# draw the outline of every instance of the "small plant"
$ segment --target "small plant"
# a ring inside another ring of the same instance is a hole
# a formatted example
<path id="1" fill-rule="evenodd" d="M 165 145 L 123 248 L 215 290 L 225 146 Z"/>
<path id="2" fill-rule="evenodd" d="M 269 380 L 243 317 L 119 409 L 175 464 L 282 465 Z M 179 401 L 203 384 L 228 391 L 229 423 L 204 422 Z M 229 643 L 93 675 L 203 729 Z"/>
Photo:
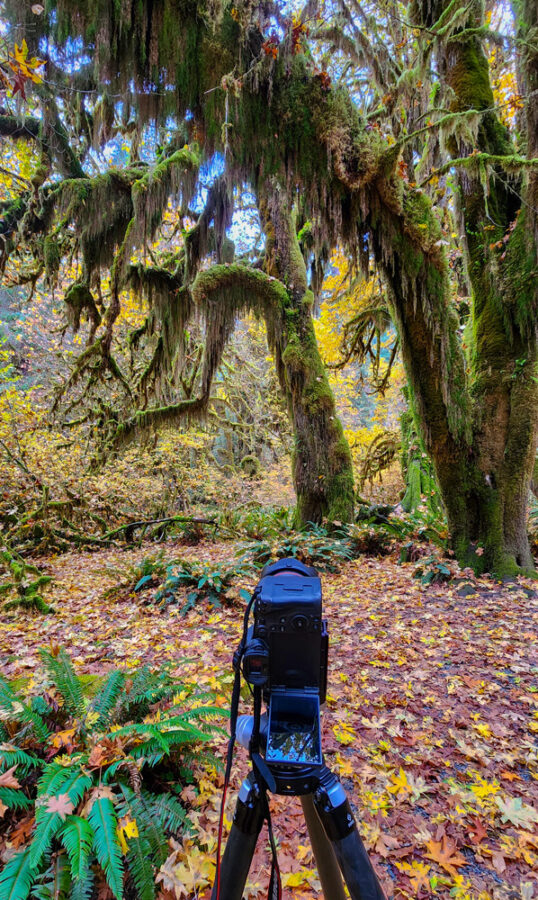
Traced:
<path id="1" fill-rule="evenodd" d="M 9 580 L 0 585 L 0 595 L 10 593 L 15 595 L 4 604 L 4 609 L 8 610 L 18 608 L 35 610 L 46 614 L 54 612 L 53 607 L 46 603 L 42 596 L 42 589 L 52 581 L 51 577 L 45 575 L 36 567 L 26 562 L 23 557 L 13 551 L 5 549 L 0 552 L 0 560 L 5 569 L 9 571 Z"/>
<path id="2" fill-rule="evenodd" d="M 166 574 L 167 567 L 171 562 L 166 563 L 164 560 L 164 552 L 162 549 L 158 554 L 144 558 L 134 569 L 134 575 L 135 585 L 133 589 L 136 592 L 149 587 L 158 585 Z"/>
<path id="3" fill-rule="evenodd" d="M 229 533 L 233 537 L 241 536 L 251 540 L 277 540 L 293 532 L 293 509 L 286 507 L 269 507 L 253 506 L 244 510 L 224 510 L 219 519 L 219 532 Z"/>
<path id="4" fill-rule="evenodd" d="M 165 670 L 157 673 L 142 667 L 132 679 L 119 670 L 109 673 L 91 702 L 85 698 L 81 682 L 64 650 L 40 651 L 50 683 L 40 695 L 27 698 L 15 692 L 7 681 L 0 678 L 0 811 L 7 815 L 8 839 L 18 849 L 0 873 L 0 900 L 25 900 L 30 895 L 41 900 L 71 896 L 72 900 L 89 900 L 93 895 L 105 896 L 108 888 L 118 900 L 123 899 L 126 883 L 133 885 L 139 900 L 154 900 L 156 873 L 168 855 L 168 836 L 177 838 L 190 828 L 186 812 L 178 798 L 178 774 L 189 775 L 185 764 L 216 729 L 212 718 L 223 711 L 210 706 L 197 705 L 203 698 L 190 695 L 190 709 L 179 708 L 179 691 L 184 702 L 189 693 Z"/>
<path id="5" fill-rule="evenodd" d="M 419 578 L 421 583 L 425 585 L 437 584 L 449 581 L 452 576 L 452 572 L 448 566 L 437 558 L 433 555 L 423 559 L 416 565 L 412 577 Z"/>
<path id="6" fill-rule="evenodd" d="M 307 530 L 292 532 L 283 539 L 275 541 L 264 540 L 258 541 L 248 546 L 241 551 L 243 561 L 257 567 L 261 567 L 272 561 L 287 557 L 294 557 L 299 559 L 307 565 L 311 565 L 322 571 L 335 571 L 339 563 L 352 559 L 352 552 L 345 536 L 333 538 L 325 527 L 310 523 Z"/>
<path id="7" fill-rule="evenodd" d="M 212 606 L 219 607 L 235 579 L 246 574 L 245 568 L 237 563 L 232 565 L 204 563 L 197 560 L 174 562 L 167 567 L 165 580 L 154 596 L 154 602 L 164 606 L 176 601 L 178 593 L 182 588 L 191 588 L 181 609 L 183 615 L 195 606 L 197 602 L 206 598 Z"/>
<path id="8" fill-rule="evenodd" d="M 360 555 L 385 555 L 390 552 L 392 546 L 393 540 L 392 536 L 385 524 L 379 524 L 372 522 L 362 522 L 353 524 L 341 528 L 350 549 L 350 553 L 352 557 L 356 557 Z"/>

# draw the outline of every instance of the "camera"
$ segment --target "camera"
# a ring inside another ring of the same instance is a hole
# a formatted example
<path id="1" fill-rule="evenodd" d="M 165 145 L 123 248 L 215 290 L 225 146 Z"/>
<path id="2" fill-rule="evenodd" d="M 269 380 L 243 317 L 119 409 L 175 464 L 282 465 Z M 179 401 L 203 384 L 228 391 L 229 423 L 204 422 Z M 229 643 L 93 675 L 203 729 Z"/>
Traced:
<path id="1" fill-rule="evenodd" d="M 243 672 L 246 681 L 261 693 L 268 712 L 259 718 L 260 743 L 265 745 L 265 762 L 275 767 L 319 766 L 323 764 L 320 728 L 320 706 L 325 702 L 327 681 L 328 637 L 327 623 L 322 617 L 322 600 L 321 583 L 316 571 L 294 558 L 286 558 L 265 567 L 254 593 L 254 623 L 248 630 L 242 656 Z M 254 717 L 243 716 L 238 719 L 237 739 L 244 746 L 249 747 L 254 727 Z"/>

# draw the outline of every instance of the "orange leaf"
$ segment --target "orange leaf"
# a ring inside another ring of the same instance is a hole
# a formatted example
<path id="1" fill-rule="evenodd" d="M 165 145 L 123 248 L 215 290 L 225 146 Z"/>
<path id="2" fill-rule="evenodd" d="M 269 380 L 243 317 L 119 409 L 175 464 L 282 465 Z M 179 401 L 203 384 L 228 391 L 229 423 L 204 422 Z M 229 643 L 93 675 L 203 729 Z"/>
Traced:
<path id="1" fill-rule="evenodd" d="M 466 865 L 466 860 L 457 850 L 455 842 L 450 840 L 445 834 L 440 841 L 429 840 L 426 846 L 429 852 L 424 855 L 436 862 L 446 871 L 454 877 L 457 873 L 457 867 Z"/>

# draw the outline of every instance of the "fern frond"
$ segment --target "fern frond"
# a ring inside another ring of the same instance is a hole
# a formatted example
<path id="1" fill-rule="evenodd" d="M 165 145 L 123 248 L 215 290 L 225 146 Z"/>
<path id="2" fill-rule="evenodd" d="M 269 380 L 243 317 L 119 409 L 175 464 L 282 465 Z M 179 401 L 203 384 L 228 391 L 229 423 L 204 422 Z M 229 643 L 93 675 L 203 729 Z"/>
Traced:
<path id="1" fill-rule="evenodd" d="M 93 895 L 94 881 L 94 876 L 92 868 L 89 866 L 78 880 L 73 881 L 70 897 L 70 900 L 91 900 Z"/>
<path id="2" fill-rule="evenodd" d="M 154 672 L 145 666 L 139 670 L 134 678 L 130 691 L 122 697 L 121 716 L 123 720 L 133 717 L 135 712 L 137 717 L 146 713 L 151 705 L 172 696 L 181 689 L 182 685 L 172 679 L 168 671 Z"/>
<path id="3" fill-rule="evenodd" d="M 132 877 L 137 893 L 138 900 L 154 900 L 155 896 L 155 871 L 151 859 L 151 848 L 148 840 L 144 837 L 129 838 L 129 851 L 126 862 Z"/>
<path id="4" fill-rule="evenodd" d="M 146 794 L 144 798 L 150 807 L 153 815 L 167 831 L 176 834 L 182 831 L 192 831 L 192 825 L 183 806 L 175 796 L 168 792 L 158 796 L 152 795 L 151 802 Z"/>
<path id="5" fill-rule="evenodd" d="M 96 722 L 95 726 L 97 730 L 101 730 L 109 724 L 110 714 L 116 705 L 124 684 L 125 678 L 124 674 L 119 670 L 111 672 L 104 685 L 95 698 L 92 703 L 90 709 L 99 716 Z"/>
<path id="6" fill-rule="evenodd" d="M 34 878 L 34 873 L 31 868 L 30 863 L 30 852 L 28 848 L 18 852 L 15 856 L 13 856 L 0 874 L 0 900 L 26 900 L 31 889 Z"/>
<path id="7" fill-rule="evenodd" d="M 93 838 L 93 830 L 91 824 L 85 819 L 76 815 L 68 815 L 60 834 L 60 838 L 68 853 L 72 878 L 76 880 L 80 879 L 85 873 L 92 848 Z"/>
<path id="8" fill-rule="evenodd" d="M 5 718 L 9 721 L 30 726 L 34 732 L 35 736 L 41 741 L 46 740 L 49 734 L 49 730 L 41 717 L 36 713 L 32 709 L 29 705 L 12 690 L 10 684 L 4 679 L 0 679 L 0 708 L 5 714 Z"/>
<path id="9" fill-rule="evenodd" d="M 36 826 L 30 849 L 30 865 L 33 870 L 37 869 L 50 850 L 51 844 L 53 839 L 62 826 L 62 818 L 57 812 L 48 812 L 44 808 L 40 808 L 36 815 Z"/>
<path id="10" fill-rule="evenodd" d="M 69 769 L 52 762 L 45 767 L 37 785 L 38 797 L 45 795 L 53 795 L 59 793 L 61 788 L 71 774 Z"/>
<path id="11" fill-rule="evenodd" d="M 153 811 L 151 802 L 147 802 L 147 797 L 153 800 L 152 795 L 145 792 L 141 795 L 136 794 L 131 788 L 121 784 L 121 790 L 123 797 L 119 803 L 118 809 L 121 816 L 127 815 L 131 818 L 136 818 L 139 834 L 147 839 L 150 846 L 153 859 L 158 868 L 168 856 L 168 842 L 163 827 Z"/>
<path id="12" fill-rule="evenodd" d="M 31 768 L 40 765 L 41 761 L 22 750 L 14 746 L 8 748 L 5 746 L 0 749 L 0 771 L 4 771 L 15 765 L 21 769 L 25 773 Z"/>
<path id="13" fill-rule="evenodd" d="M 80 800 L 85 792 L 92 784 L 92 778 L 85 772 L 77 768 L 76 770 L 72 772 L 62 785 L 61 793 L 66 793 L 73 804 L 76 805 Z"/>
<path id="14" fill-rule="evenodd" d="M 8 807 L 14 809 L 25 809 L 34 804 L 21 790 L 5 787 L 0 787 L 0 801 Z"/>
<path id="15" fill-rule="evenodd" d="M 76 674 L 70 659 L 64 649 L 60 648 L 58 654 L 54 655 L 43 647 L 39 652 L 47 671 L 64 700 L 67 708 L 73 715 L 82 716 L 85 707 L 81 683 Z"/>
<path id="16" fill-rule="evenodd" d="M 113 804 L 108 797 L 95 799 L 89 813 L 89 820 L 94 832 L 93 845 L 100 865 L 104 872 L 108 884 L 117 900 L 122 900 L 123 892 L 123 861 L 116 833 L 117 825 L 117 820 Z"/>

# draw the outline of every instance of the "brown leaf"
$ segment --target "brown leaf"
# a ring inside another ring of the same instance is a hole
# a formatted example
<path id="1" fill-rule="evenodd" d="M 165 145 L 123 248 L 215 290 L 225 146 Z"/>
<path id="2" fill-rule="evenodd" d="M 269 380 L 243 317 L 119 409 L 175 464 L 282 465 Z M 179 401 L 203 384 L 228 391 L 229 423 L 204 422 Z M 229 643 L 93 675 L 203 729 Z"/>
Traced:
<path id="1" fill-rule="evenodd" d="M 0 787 L 8 787 L 14 789 L 20 789 L 21 786 L 17 779 L 13 774 L 13 773 L 16 768 L 16 764 L 9 769 L 0 775 Z"/>
<path id="2" fill-rule="evenodd" d="M 11 844 L 16 848 L 17 848 L 26 843 L 34 828 L 35 822 L 35 815 L 30 815 L 19 823 L 13 832 L 11 832 L 9 839 Z"/>

